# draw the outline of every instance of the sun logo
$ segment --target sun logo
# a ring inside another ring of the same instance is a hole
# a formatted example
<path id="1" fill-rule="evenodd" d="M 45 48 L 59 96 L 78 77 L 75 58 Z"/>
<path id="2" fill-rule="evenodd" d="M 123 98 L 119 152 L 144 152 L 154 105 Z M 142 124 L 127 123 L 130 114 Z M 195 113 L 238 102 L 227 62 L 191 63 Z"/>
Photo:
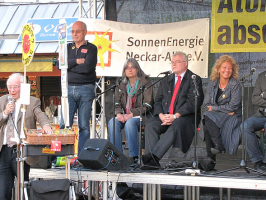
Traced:
<path id="1" fill-rule="evenodd" d="M 107 34 L 110 29 L 108 29 L 100 38 L 99 36 L 96 31 L 95 33 L 95 37 L 96 37 L 94 41 L 92 43 L 97 46 L 98 51 L 98 55 L 100 59 L 100 64 L 103 69 L 104 69 L 104 60 L 103 55 L 108 51 L 113 52 L 117 52 L 121 53 L 118 51 L 110 48 L 111 43 L 115 42 L 117 41 L 109 41 L 105 38 L 104 38 L 106 34 Z"/>

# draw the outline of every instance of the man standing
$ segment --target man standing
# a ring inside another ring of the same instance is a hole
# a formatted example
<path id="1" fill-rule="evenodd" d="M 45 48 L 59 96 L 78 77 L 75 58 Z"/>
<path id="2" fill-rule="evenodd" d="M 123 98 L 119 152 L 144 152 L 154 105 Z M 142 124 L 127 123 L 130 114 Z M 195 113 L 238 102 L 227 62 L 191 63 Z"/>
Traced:
<path id="1" fill-rule="evenodd" d="M 74 42 L 67 45 L 68 57 L 68 92 L 69 114 L 69 119 L 70 127 L 72 127 L 75 113 L 78 111 L 79 142 L 78 145 L 78 153 L 80 153 L 86 141 L 86 140 L 90 138 L 90 123 L 92 103 L 92 99 L 95 95 L 94 89 L 95 87 L 96 76 L 97 52 L 97 47 L 84 39 L 87 33 L 87 29 L 86 24 L 80 21 L 78 21 L 73 24 L 71 32 L 72 36 Z M 62 129 L 66 127 L 63 120 L 61 117 L 60 128 Z M 57 67 L 59 64 L 57 61 Z"/>
<path id="2" fill-rule="evenodd" d="M 14 177 L 17 176 L 17 163 L 16 159 L 17 155 L 16 150 L 17 144 L 9 139 L 16 137 L 16 135 L 20 133 L 22 121 L 22 112 L 20 112 L 22 107 L 20 99 L 20 91 L 21 83 L 23 83 L 24 79 L 22 75 L 18 73 L 14 73 L 8 78 L 7 82 L 7 86 L 9 95 L 5 95 L 0 98 L 0 200 L 11 200 L 12 194 L 12 190 L 14 183 Z M 36 119 L 43 129 L 44 133 L 52 133 L 52 130 L 49 124 L 49 121 L 45 113 L 42 112 L 40 107 L 41 103 L 40 100 L 34 97 L 30 97 L 30 105 L 26 106 L 25 123 L 25 127 L 28 129 L 36 129 Z M 30 166 L 25 162 L 24 167 L 24 179 L 28 181 L 29 177 Z M 14 103 L 11 100 L 13 99 Z"/>
<path id="3" fill-rule="evenodd" d="M 259 74 L 255 84 L 255 87 L 253 91 L 252 98 L 252 104 L 258 106 L 259 106 L 259 108 L 257 112 L 244 122 L 244 137 L 246 149 L 246 150 L 252 163 L 254 163 L 254 168 L 257 170 L 261 170 L 266 173 L 266 153 L 264 156 L 259 147 L 259 143 L 255 132 L 260 130 L 264 128 L 265 131 L 266 129 L 266 71 Z M 240 126 L 242 131 L 242 123 Z"/>
<path id="4" fill-rule="evenodd" d="M 194 75 L 199 95 L 197 99 L 197 125 L 199 124 L 200 118 L 200 108 L 203 102 L 202 82 L 200 77 L 192 73 L 188 68 L 188 60 L 187 55 L 181 52 L 177 52 L 172 57 L 172 68 L 173 74 L 169 76 L 161 81 L 158 90 L 155 100 L 154 117 L 150 119 L 145 128 L 145 154 L 142 158 L 144 165 L 149 167 L 143 167 L 143 169 L 152 169 L 160 167 L 159 161 L 172 145 L 175 147 L 181 148 L 184 153 L 188 151 L 194 136 L 195 118 L 195 85 L 193 81 L 192 75 Z M 162 137 L 159 136 L 164 133 Z"/>

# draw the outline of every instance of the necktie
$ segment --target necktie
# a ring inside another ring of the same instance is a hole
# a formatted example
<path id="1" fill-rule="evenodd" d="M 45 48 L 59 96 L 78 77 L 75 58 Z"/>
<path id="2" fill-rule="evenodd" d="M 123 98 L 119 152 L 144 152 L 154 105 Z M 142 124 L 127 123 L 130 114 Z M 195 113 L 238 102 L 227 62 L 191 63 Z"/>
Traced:
<path id="1" fill-rule="evenodd" d="M 181 83 L 181 76 L 177 76 L 178 78 L 177 82 L 176 82 L 173 94 L 170 105 L 170 112 L 168 113 L 173 114 L 174 106 L 174 104 L 176 97 L 178 91 Z"/>
<path id="2" fill-rule="evenodd" d="M 7 136 L 6 134 L 7 143 L 8 147 L 13 147 L 11 146 L 16 145 L 16 142 L 12 141 L 11 142 L 11 138 L 14 138 L 14 131 L 15 115 L 15 106 L 13 111 L 13 112 L 9 114 L 8 119 L 6 130 L 7 130 Z M 15 103 L 13 104 L 15 105 Z"/>

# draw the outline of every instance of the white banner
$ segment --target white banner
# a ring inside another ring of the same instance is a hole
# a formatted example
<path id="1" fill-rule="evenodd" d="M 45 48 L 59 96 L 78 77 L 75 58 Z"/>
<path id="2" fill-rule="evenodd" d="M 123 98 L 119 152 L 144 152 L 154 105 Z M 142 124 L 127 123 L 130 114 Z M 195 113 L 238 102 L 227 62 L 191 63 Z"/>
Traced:
<path id="1" fill-rule="evenodd" d="M 98 76 L 121 76 L 122 74 L 123 65 L 127 58 L 132 57 L 136 59 L 139 63 L 144 72 L 152 77 L 156 77 L 160 73 L 171 69 L 171 64 L 170 64 L 173 53 L 181 51 L 189 55 L 189 69 L 202 77 L 207 77 L 208 71 L 209 37 L 209 19 L 207 18 L 173 23 L 161 24 L 132 24 L 102 20 L 86 19 L 82 19 L 87 24 L 88 32 L 86 38 L 87 39 L 98 47 L 98 62 L 96 71 Z"/>

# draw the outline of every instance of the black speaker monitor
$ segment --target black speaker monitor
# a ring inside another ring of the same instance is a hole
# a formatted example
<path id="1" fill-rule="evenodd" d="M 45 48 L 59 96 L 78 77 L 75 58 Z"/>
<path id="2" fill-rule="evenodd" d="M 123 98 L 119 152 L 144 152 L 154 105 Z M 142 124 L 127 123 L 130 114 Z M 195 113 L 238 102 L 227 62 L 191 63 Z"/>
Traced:
<path id="1" fill-rule="evenodd" d="M 119 150 L 109 141 L 105 139 L 88 139 L 78 157 L 78 161 L 84 165 L 82 166 L 93 169 L 114 170 L 112 171 L 119 170 L 124 170 L 128 169 L 131 163 L 129 159 Z"/>

